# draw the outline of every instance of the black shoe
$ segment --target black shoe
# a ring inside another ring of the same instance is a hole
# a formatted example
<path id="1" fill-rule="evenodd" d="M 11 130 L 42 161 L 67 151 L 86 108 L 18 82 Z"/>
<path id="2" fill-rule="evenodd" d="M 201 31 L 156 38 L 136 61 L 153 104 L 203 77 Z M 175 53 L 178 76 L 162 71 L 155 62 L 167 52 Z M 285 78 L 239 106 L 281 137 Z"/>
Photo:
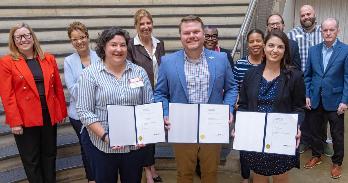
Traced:
<path id="1" fill-rule="evenodd" d="M 162 182 L 162 178 L 159 176 L 155 177 L 153 177 L 154 182 Z"/>

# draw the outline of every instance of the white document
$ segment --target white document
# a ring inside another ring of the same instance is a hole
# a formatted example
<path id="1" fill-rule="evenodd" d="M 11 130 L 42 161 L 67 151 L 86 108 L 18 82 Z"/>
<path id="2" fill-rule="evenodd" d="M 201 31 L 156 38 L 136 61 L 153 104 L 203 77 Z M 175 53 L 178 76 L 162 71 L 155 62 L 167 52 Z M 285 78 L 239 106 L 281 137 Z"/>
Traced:
<path id="1" fill-rule="evenodd" d="M 110 146 L 120 146 L 152 143 L 163 142 L 165 141 L 165 134 L 164 127 L 163 114 L 162 103 L 153 103 L 151 104 L 147 104 L 135 106 L 108 105 L 107 109 L 108 111 L 109 135 L 110 142 Z"/>
<path id="2" fill-rule="evenodd" d="M 297 129 L 298 115 L 296 114 L 288 114 L 272 113 L 268 113 L 267 117 L 267 121 L 265 141 L 265 147 L 264 151 L 268 153 L 284 154 L 289 155 L 295 155 L 296 145 L 296 141 L 295 137 L 297 133 Z"/>
<path id="3" fill-rule="evenodd" d="M 134 110 L 134 106 L 126 106 L 112 105 L 108 105 L 107 107 L 108 113 L 109 133 L 110 147 L 115 146 L 136 145 L 136 134 L 135 125 Z"/>
<path id="4" fill-rule="evenodd" d="M 298 114 L 271 113 L 267 113 L 251 112 L 244 112 L 238 111 L 236 116 L 235 135 L 233 146 L 234 149 L 239 150 L 260 152 L 269 153 L 281 154 L 288 155 L 295 155 L 296 145 L 296 141 L 295 137 L 297 133 Z"/>
<path id="5" fill-rule="evenodd" d="M 136 120 L 137 134 L 137 138 L 138 144 L 147 144 L 161 142 L 165 142 L 165 133 L 164 129 L 163 112 L 162 103 L 154 103 L 150 104 L 147 104 L 135 106 Z"/>
<path id="6" fill-rule="evenodd" d="M 229 128 L 229 105 L 207 104 L 200 104 L 200 108 L 199 129 L 199 143 L 229 143 L 229 135 L 230 137 Z"/>
<path id="7" fill-rule="evenodd" d="M 235 135 L 233 145 L 233 149 L 249 151 L 262 152 L 263 148 L 264 129 L 265 123 L 265 119 L 266 115 L 265 113 L 253 112 L 245 112 L 237 111 L 236 115 L 235 130 Z"/>
<path id="8" fill-rule="evenodd" d="M 198 120 L 198 104 L 185 104 L 173 103 L 169 103 L 169 114 L 170 130 L 168 130 L 168 142 L 171 143 L 197 143 Z"/>

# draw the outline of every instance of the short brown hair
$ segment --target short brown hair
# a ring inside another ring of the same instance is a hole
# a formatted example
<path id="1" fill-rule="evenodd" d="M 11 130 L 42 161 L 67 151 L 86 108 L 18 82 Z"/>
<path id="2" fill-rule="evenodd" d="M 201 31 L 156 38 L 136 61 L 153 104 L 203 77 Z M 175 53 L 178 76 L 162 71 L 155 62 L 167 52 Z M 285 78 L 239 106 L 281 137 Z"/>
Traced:
<path id="1" fill-rule="evenodd" d="M 44 58 L 44 53 L 41 48 L 40 44 L 34 32 L 30 26 L 28 24 L 24 23 L 20 23 L 18 24 L 17 24 L 10 29 L 9 36 L 9 40 L 8 44 L 10 52 L 10 54 L 14 60 L 18 60 L 21 54 L 20 53 L 17 46 L 16 46 L 14 38 L 14 33 L 19 29 L 24 27 L 24 28 L 28 29 L 32 37 L 34 43 L 33 46 L 34 56 L 39 56 L 40 60 Z"/>
<path id="2" fill-rule="evenodd" d="M 189 15 L 187 16 L 182 18 L 180 23 L 179 26 L 179 33 L 181 33 L 181 27 L 182 23 L 190 22 L 194 22 L 195 21 L 201 23 L 201 27 L 203 31 L 204 29 L 204 24 L 200 17 L 193 15 Z"/>
<path id="3" fill-rule="evenodd" d="M 152 17 L 152 15 L 145 9 L 141 9 L 137 10 L 134 16 L 134 26 L 138 26 L 136 25 L 140 22 L 141 18 L 146 17 L 148 17 L 149 18 L 151 22 L 153 22 Z"/>
<path id="4" fill-rule="evenodd" d="M 78 21 L 76 21 L 72 23 L 68 26 L 67 31 L 69 39 L 71 38 L 71 35 L 72 31 L 77 30 L 78 30 L 84 33 L 87 37 L 88 39 L 89 37 L 88 30 L 86 26 L 82 23 Z"/>

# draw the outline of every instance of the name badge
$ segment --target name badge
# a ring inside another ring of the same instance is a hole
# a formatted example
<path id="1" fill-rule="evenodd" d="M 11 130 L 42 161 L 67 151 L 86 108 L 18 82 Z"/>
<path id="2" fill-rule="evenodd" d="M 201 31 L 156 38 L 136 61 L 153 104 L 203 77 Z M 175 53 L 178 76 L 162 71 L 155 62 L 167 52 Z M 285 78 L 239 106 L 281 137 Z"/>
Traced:
<path id="1" fill-rule="evenodd" d="M 130 79 L 129 80 L 129 86 L 132 88 L 136 88 L 145 86 L 144 85 L 144 83 L 142 79 L 138 77 Z"/>
<path id="2" fill-rule="evenodd" d="M 303 38 L 303 35 L 297 35 L 294 37 L 299 38 Z"/>

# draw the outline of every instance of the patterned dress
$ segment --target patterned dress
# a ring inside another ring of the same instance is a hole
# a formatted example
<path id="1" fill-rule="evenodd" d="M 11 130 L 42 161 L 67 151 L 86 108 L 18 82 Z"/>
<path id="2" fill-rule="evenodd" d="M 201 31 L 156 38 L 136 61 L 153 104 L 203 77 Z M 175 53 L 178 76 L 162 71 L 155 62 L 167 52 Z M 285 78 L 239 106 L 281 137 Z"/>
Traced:
<path id="1" fill-rule="evenodd" d="M 300 164 L 299 159 L 299 154 L 297 151 L 295 156 L 274 154 L 265 153 L 251 152 L 241 151 L 240 157 L 245 159 L 248 163 L 251 170 L 258 174 L 266 176 L 279 175 L 284 173 L 295 167 L 299 168 Z M 259 88 L 258 99 L 258 112 L 273 112 L 273 105 L 277 97 L 277 93 L 279 85 L 279 76 L 271 81 L 268 81 L 262 77 Z"/>

